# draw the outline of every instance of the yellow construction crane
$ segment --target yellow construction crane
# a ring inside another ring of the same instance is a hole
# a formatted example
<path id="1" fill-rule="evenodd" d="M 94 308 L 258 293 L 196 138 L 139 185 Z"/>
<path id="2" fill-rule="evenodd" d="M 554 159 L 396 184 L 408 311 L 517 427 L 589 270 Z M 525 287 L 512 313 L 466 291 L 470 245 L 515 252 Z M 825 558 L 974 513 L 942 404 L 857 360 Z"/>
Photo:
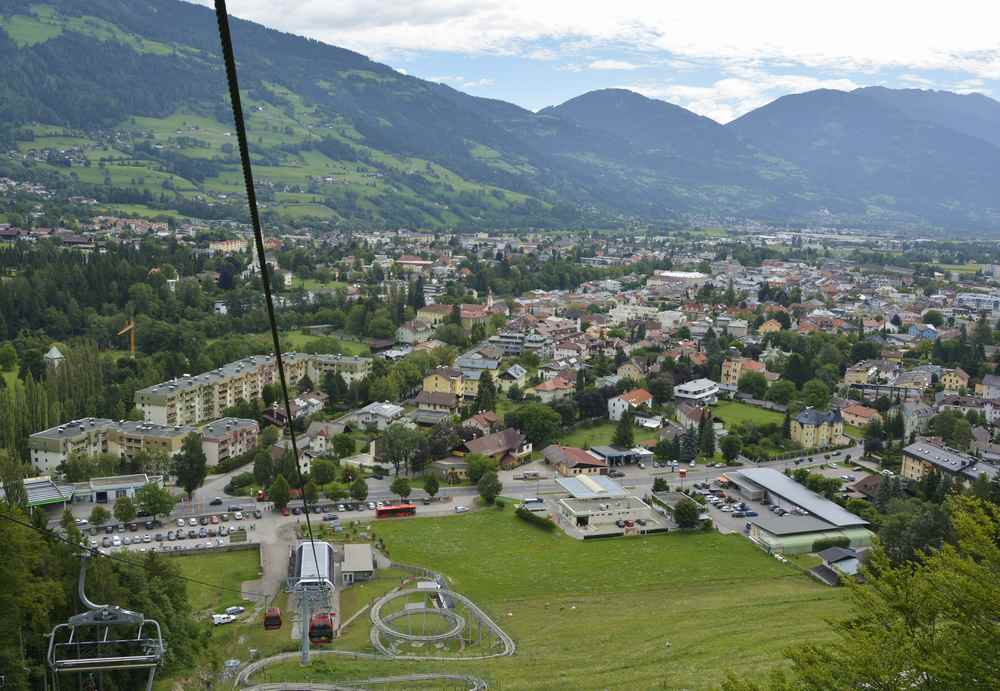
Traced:
<path id="1" fill-rule="evenodd" d="M 127 333 L 129 334 L 130 356 L 134 360 L 136 353 L 136 325 L 133 319 L 130 318 L 117 333 L 118 337 Z"/>

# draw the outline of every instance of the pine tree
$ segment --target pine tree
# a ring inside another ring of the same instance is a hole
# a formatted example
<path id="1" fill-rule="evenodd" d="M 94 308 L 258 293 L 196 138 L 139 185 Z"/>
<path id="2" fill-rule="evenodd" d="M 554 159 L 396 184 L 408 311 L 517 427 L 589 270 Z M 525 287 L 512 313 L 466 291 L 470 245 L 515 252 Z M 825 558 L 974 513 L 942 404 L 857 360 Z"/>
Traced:
<path id="1" fill-rule="evenodd" d="M 496 390 L 492 376 L 489 371 L 483 371 L 480 376 L 475 404 L 477 412 L 493 410 L 496 406 Z"/>
<path id="2" fill-rule="evenodd" d="M 633 426 L 633 418 L 631 413 L 627 412 L 620 417 L 612 440 L 612 444 L 620 448 L 629 449 L 635 446 Z"/>
<path id="3" fill-rule="evenodd" d="M 783 438 L 787 439 L 791 439 L 791 420 L 790 411 L 786 410 L 782 425 L 782 434 Z"/>
<path id="4" fill-rule="evenodd" d="M 714 457 L 716 448 L 716 440 L 714 431 L 714 427 L 709 416 L 707 422 L 703 422 L 702 428 L 699 437 L 699 444 L 702 454 L 709 458 Z"/>

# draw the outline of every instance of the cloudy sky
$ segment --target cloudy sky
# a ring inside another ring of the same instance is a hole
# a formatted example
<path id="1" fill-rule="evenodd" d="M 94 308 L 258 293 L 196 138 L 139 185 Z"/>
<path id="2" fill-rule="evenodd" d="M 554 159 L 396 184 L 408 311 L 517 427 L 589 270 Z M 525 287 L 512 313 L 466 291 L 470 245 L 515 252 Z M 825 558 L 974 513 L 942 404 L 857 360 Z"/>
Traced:
<path id="1" fill-rule="evenodd" d="M 1000 97 L 1000 3 L 986 0 L 842 0 L 822 3 L 808 0 L 617 0 L 613 2 L 546 0 L 228 0 L 230 13 L 276 28 L 355 50 L 408 74 L 445 83 L 474 95 L 503 99 L 536 110 L 597 88 L 624 87 L 680 105 L 725 123 L 784 94 L 819 88 L 847 89 L 876 84 L 897 87 L 938 88 Z"/>

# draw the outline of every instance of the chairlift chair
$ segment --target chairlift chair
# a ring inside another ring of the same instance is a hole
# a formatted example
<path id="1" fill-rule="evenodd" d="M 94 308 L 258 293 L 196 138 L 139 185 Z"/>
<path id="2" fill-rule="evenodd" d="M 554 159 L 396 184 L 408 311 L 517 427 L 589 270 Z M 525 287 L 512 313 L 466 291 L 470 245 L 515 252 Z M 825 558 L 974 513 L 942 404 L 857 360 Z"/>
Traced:
<path id="1" fill-rule="evenodd" d="M 149 669 L 146 691 L 151 691 L 156 669 L 161 664 L 165 648 L 159 623 L 155 620 L 145 618 L 143 614 L 112 605 L 94 604 L 85 593 L 86 567 L 91 553 L 87 552 L 82 555 L 79 583 L 79 597 L 87 611 L 69 618 L 68 622 L 56 625 L 50 636 L 47 659 L 51 671 L 57 675 L 61 673 L 100 672 L 118 670 Z"/>

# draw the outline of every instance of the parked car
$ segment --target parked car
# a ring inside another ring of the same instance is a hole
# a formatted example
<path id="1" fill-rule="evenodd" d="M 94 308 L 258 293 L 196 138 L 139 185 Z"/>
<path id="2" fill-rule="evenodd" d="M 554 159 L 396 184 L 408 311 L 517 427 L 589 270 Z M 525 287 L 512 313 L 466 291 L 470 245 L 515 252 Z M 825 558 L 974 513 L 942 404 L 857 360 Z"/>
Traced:
<path id="1" fill-rule="evenodd" d="M 214 525 L 218 524 L 220 521 L 219 516 L 213 514 L 210 518 L 210 522 L 213 526 Z"/>
<path id="2" fill-rule="evenodd" d="M 186 522 L 184 518 L 178 518 L 175 524 L 179 527 L 184 527 L 186 526 Z"/>
<path id="3" fill-rule="evenodd" d="M 759 515 L 757 511 L 751 510 L 749 510 L 744 513 L 748 517 L 755 517 Z"/>
<path id="4" fill-rule="evenodd" d="M 133 539 L 129 536 L 127 535 L 122 538 L 122 544 L 127 546 L 131 544 Z M 140 538 L 136 537 L 136 542 L 138 542 Z"/>
<path id="5" fill-rule="evenodd" d="M 208 535 L 208 529 L 204 527 L 203 527 L 199 530 L 198 535 L 201 538 L 206 538 Z"/>
<path id="6" fill-rule="evenodd" d="M 368 502 L 367 504 L 367 508 L 370 510 L 375 510 L 376 508 L 376 506 L 374 502 Z"/>
<path id="7" fill-rule="evenodd" d="M 112 546 L 114 547 L 118 547 L 122 546 L 122 540 L 119 536 L 115 535 L 112 539 Z"/>
<path id="8" fill-rule="evenodd" d="M 228 614 L 212 614 L 212 621 L 213 625 L 222 625 L 234 622 L 237 618 L 235 616 Z M 203 547 L 199 543 L 198 548 Z"/>
<path id="9" fill-rule="evenodd" d="M 344 504 L 338 504 L 337 506 L 337 510 L 341 512 L 347 511 L 346 510 L 346 508 Z M 381 506 L 381 502 L 380 501 L 379 506 Z"/>
<path id="10" fill-rule="evenodd" d="M 225 526 L 221 526 L 218 531 L 219 536 L 224 537 L 228 535 L 229 534 L 229 530 L 230 529 Z"/>
<path id="11" fill-rule="evenodd" d="M 112 545 L 112 541 L 111 537 L 106 535 L 102 538 L 101 545 L 102 547 L 107 548 L 111 546 Z"/>
<path id="12" fill-rule="evenodd" d="M 88 520 L 84 518 L 77 518 L 74 523 L 78 526 L 84 526 L 88 525 Z"/>
<path id="13" fill-rule="evenodd" d="M 237 616 L 245 612 L 245 608 L 241 606 L 233 606 L 226 608 L 225 613 L 229 615 Z"/>
<path id="14" fill-rule="evenodd" d="M 203 516 L 197 521 L 203 526 L 204 526 L 208 525 L 210 521 L 210 517 L 208 516 Z"/>
<path id="15" fill-rule="evenodd" d="M 155 534 L 154 539 L 158 542 L 162 542 L 164 539 L 164 534 L 159 532 Z"/>
<path id="16" fill-rule="evenodd" d="M 261 519 L 263 514 L 261 510 L 256 508 L 253 512 L 254 518 L 259 519 Z"/>
<path id="17" fill-rule="evenodd" d="M 458 505 L 454 507 L 454 512 L 457 513 L 461 513 L 468 512 L 469 508 L 463 505 Z"/>
<path id="18" fill-rule="evenodd" d="M 293 515 L 300 515 L 301 511 L 298 506 L 290 508 Z"/>
<path id="19" fill-rule="evenodd" d="M 197 531 L 193 529 L 189 529 L 187 533 L 187 538 L 190 539 L 195 539 L 198 535 Z"/>
<path id="20" fill-rule="evenodd" d="M 233 516 L 234 520 L 243 520 L 244 516 L 242 512 L 240 511 L 236 511 Z"/>
<path id="21" fill-rule="evenodd" d="M 174 541 L 175 539 L 175 534 L 173 530 L 171 530 L 167 532 L 166 536 L 166 540 L 169 541 Z"/>
<path id="22" fill-rule="evenodd" d="M 289 516 L 290 514 L 289 508 L 286 506 L 281 508 L 280 513 L 284 516 Z"/>

